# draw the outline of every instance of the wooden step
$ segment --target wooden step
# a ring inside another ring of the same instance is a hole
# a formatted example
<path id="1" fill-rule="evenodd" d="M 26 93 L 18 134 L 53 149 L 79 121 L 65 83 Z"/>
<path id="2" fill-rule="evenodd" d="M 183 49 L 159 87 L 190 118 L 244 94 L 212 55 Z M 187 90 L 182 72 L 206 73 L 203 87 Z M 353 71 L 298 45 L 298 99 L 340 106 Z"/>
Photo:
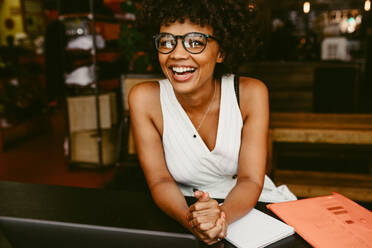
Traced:
<path id="1" fill-rule="evenodd" d="M 372 202 L 372 174 L 340 173 L 321 172 L 313 171 L 306 171 L 284 170 L 275 170 L 274 179 L 277 185 L 286 184 L 297 197 L 310 197 L 330 194 L 333 192 L 337 192 L 357 201 Z"/>

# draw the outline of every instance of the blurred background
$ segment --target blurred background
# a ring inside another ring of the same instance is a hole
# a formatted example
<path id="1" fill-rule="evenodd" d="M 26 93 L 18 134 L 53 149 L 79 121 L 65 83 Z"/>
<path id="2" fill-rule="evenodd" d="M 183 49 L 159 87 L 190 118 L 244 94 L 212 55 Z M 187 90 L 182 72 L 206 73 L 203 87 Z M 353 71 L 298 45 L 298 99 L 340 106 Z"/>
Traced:
<path id="1" fill-rule="evenodd" d="M 0 0 L 0 180 L 97 188 L 103 188 L 144 190 L 145 183 L 138 164 L 131 134 L 126 99 L 129 88 L 134 84 L 147 78 L 163 78 L 152 52 L 152 44 L 136 26 L 136 16 L 140 7 L 140 1 L 128 0 Z M 370 0 L 255 0 L 247 0 L 245 4 L 261 23 L 254 36 L 259 36 L 259 44 L 256 54 L 241 64 L 238 74 L 259 78 L 269 87 L 271 115 L 268 160 L 268 173 L 277 184 L 287 184 L 298 197 L 305 197 L 329 194 L 335 190 L 367 206 L 372 202 L 372 20 Z"/>

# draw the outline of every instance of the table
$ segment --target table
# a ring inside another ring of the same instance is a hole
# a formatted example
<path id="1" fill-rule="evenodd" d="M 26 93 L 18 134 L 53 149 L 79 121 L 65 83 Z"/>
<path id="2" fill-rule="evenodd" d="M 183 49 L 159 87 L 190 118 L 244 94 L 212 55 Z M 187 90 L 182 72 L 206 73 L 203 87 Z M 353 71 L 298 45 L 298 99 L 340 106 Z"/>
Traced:
<path id="1" fill-rule="evenodd" d="M 189 232 L 175 221 L 163 213 L 154 203 L 149 193 L 121 190 L 92 189 L 60 186 L 29 184 L 4 181 L 0 181 L 0 215 L 7 216 L 29 218 L 33 218 L 45 220 L 70 222 L 75 223 L 139 229 L 181 233 Z M 307 248 L 312 247 L 296 234 L 273 244 L 267 247 L 274 248 L 286 247 L 303 248 Z M 259 203 L 256 208 L 272 215 L 270 211 L 266 209 L 265 204 Z M 4 240 L 0 232 L 0 247 L 5 248 L 11 248 Z M 224 240 L 223 243 L 225 248 L 233 248 L 233 245 Z M 186 198 L 188 202 L 193 200 L 190 198 Z M 220 247 L 221 243 L 212 247 Z"/>

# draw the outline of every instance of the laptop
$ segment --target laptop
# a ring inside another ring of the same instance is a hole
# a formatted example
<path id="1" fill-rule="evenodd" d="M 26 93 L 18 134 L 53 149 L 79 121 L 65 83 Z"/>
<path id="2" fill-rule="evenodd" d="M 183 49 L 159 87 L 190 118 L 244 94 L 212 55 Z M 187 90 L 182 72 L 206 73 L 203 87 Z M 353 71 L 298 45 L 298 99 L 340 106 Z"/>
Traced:
<path id="1" fill-rule="evenodd" d="M 169 247 L 186 248 L 199 248 L 199 242 L 196 237 L 190 234 L 173 233 L 134 229 L 119 228 L 80 224 L 41 220 L 0 216 L 0 229 L 4 234 L 13 248 L 31 248 L 35 247 L 40 248 L 108 248 L 140 247 L 163 248 Z"/>

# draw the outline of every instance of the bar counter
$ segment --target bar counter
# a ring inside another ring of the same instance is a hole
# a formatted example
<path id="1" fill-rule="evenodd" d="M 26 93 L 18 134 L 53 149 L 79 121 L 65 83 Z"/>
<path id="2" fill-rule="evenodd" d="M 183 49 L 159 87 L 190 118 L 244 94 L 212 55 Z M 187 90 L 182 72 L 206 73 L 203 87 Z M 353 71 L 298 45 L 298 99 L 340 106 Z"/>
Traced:
<path id="1" fill-rule="evenodd" d="M 94 189 L 60 186 L 29 184 L 4 181 L 0 181 L 0 215 L 5 216 L 28 218 L 84 224 L 138 229 L 179 233 L 187 233 L 188 231 L 175 221 L 163 213 L 154 203 L 149 193 L 121 190 Z M 269 246 L 270 248 L 289 247 L 296 247 L 300 248 L 311 247 L 299 235 L 295 234 L 289 237 L 284 239 Z M 235 247 L 223 239 L 223 241 L 211 247 L 219 247 L 230 248 Z M 273 216 L 271 212 L 261 203 L 257 203 L 256 208 Z M 5 248 L 11 247 L 0 233 L 0 247 Z M 193 198 L 187 198 L 188 203 L 192 202 Z M 202 243 L 200 247 L 206 247 Z"/>

